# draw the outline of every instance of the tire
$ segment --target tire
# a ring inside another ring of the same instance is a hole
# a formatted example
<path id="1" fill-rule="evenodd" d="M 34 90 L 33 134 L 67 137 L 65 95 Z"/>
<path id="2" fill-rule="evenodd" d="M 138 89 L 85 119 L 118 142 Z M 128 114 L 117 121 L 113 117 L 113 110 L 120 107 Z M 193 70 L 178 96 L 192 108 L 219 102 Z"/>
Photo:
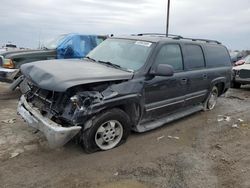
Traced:
<path id="1" fill-rule="evenodd" d="M 219 92 L 218 87 L 214 86 L 211 91 L 204 105 L 204 110 L 213 110 L 215 108 L 219 94 Z"/>
<path id="2" fill-rule="evenodd" d="M 93 119 L 92 126 L 88 129 L 82 132 L 80 136 L 81 144 L 84 150 L 88 153 L 92 153 L 100 150 L 104 151 L 112 149 L 120 145 L 126 141 L 130 133 L 131 128 L 130 124 L 130 120 L 127 114 L 123 111 L 119 109 L 115 108 L 104 112 L 98 115 Z"/>
<path id="3" fill-rule="evenodd" d="M 241 83 L 240 83 L 233 81 L 232 80 L 231 87 L 232 88 L 240 89 L 239 88 L 241 87 Z"/>

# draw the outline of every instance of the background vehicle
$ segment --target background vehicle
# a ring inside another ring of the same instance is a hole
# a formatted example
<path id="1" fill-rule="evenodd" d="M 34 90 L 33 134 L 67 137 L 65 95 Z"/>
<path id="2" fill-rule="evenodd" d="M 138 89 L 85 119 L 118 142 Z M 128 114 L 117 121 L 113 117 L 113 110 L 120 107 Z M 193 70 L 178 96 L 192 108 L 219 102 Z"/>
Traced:
<path id="1" fill-rule="evenodd" d="M 244 55 L 240 52 L 236 51 L 232 51 L 231 53 L 230 51 L 230 56 L 232 61 L 232 65 L 233 65 L 238 61 L 242 59 Z"/>
<path id="2" fill-rule="evenodd" d="M 18 105 L 18 112 L 26 121 L 29 125 L 38 129 L 44 133 L 52 147 L 58 147 L 63 145 L 76 135 L 87 152 L 93 152 L 99 150 L 109 150 L 125 142 L 131 130 L 142 132 L 148 131 L 164 125 L 164 124 L 202 110 L 211 110 L 215 107 L 218 97 L 225 92 L 230 86 L 232 69 L 230 56 L 226 48 L 217 41 L 184 38 L 179 36 L 168 38 L 161 35 L 141 35 L 136 36 L 113 37 L 106 40 L 88 54 L 84 60 L 61 60 L 46 62 L 38 62 L 24 65 L 20 68 L 24 76 L 20 77 L 14 84 L 19 85 L 23 94 Z M 56 68 L 60 65 L 60 71 Z"/>
<path id="3" fill-rule="evenodd" d="M 18 50 L 19 48 L 18 49 L 16 45 L 11 43 L 8 43 L 3 46 L 2 47 L 1 49 L 0 47 L 0 54 L 4 52 L 9 51 Z"/>
<path id="4" fill-rule="evenodd" d="M 242 86 L 240 85 L 250 84 L 250 55 L 249 55 L 244 58 L 237 64 L 237 62 L 236 61 L 236 66 L 233 67 L 233 78 L 231 86 L 233 88 L 239 88 Z"/>
<path id="5" fill-rule="evenodd" d="M 61 35 L 43 47 L 43 49 L 37 50 L 27 50 L 11 51 L 0 54 L 0 81 L 7 81 L 11 82 L 15 78 L 18 76 L 19 67 L 23 64 L 41 60 L 59 59 L 76 58 L 82 58 L 90 51 L 104 40 L 106 39 L 106 36 L 87 35 L 75 34 L 69 34 L 65 35 Z"/>

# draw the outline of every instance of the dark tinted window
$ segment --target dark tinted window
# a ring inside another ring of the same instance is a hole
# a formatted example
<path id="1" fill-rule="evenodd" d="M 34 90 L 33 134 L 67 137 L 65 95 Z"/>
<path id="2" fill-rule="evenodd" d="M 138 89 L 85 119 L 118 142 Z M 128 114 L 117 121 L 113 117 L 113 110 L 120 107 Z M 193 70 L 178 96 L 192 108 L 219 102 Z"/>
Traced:
<path id="1" fill-rule="evenodd" d="M 186 45 L 187 55 L 188 63 L 187 67 L 190 69 L 195 69 L 204 68 L 205 66 L 205 62 L 203 53 L 202 48 L 198 45 Z"/>
<path id="2" fill-rule="evenodd" d="M 181 50 L 179 45 L 171 44 L 170 44 L 162 47 L 157 55 L 155 62 L 157 64 L 167 64 L 173 66 L 174 70 L 178 71 L 183 70 L 183 63 Z"/>
<path id="3" fill-rule="evenodd" d="M 214 45 L 207 45 L 206 49 L 207 57 L 207 67 L 217 67 L 224 66 L 232 64 L 231 63 L 230 57 L 226 48 L 222 46 Z"/>

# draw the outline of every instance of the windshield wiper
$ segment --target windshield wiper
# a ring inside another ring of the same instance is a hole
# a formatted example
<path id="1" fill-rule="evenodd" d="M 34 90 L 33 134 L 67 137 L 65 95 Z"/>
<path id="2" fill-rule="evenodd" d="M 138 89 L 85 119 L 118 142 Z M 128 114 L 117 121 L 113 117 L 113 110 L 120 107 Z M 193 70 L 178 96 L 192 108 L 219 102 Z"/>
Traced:
<path id="1" fill-rule="evenodd" d="M 110 63 L 112 62 L 98 60 L 98 62 L 108 65 L 109 65 L 116 68 L 121 68 L 121 66 L 116 64 Z"/>
<path id="2" fill-rule="evenodd" d="M 87 57 L 83 57 L 90 60 L 96 62 L 96 60 L 88 56 L 85 56 Z"/>
<path id="3" fill-rule="evenodd" d="M 115 64 L 108 61 L 104 61 L 98 60 L 97 62 L 108 65 L 109 66 L 111 66 L 115 68 L 123 70 L 129 72 L 133 72 L 133 70 L 128 69 L 120 66 L 120 65 Z"/>

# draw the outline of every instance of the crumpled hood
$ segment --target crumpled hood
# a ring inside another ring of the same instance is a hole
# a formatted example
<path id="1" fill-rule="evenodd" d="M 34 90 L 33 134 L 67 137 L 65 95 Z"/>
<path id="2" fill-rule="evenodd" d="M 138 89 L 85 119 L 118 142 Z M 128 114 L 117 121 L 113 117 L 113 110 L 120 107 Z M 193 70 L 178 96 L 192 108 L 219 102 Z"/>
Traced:
<path id="1" fill-rule="evenodd" d="M 91 83 L 107 81 L 122 80 L 127 80 L 133 78 L 133 72 L 128 72 L 114 68 L 98 63 L 88 61 L 72 59 L 70 60 L 58 60 L 40 61 L 32 63 L 25 64 L 21 66 L 21 71 L 23 75 L 33 82 L 37 86 L 43 89 L 51 90 L 61 92 L 63 92 L 70 88 L 74 86 Z"/>
<path id="2" fill-rule="evenodd" d="M 242 70 L 243 69 L 250 70 L 250 64 L 245 64 L 241 65 L 233 67 L 233 70 Z"/>

